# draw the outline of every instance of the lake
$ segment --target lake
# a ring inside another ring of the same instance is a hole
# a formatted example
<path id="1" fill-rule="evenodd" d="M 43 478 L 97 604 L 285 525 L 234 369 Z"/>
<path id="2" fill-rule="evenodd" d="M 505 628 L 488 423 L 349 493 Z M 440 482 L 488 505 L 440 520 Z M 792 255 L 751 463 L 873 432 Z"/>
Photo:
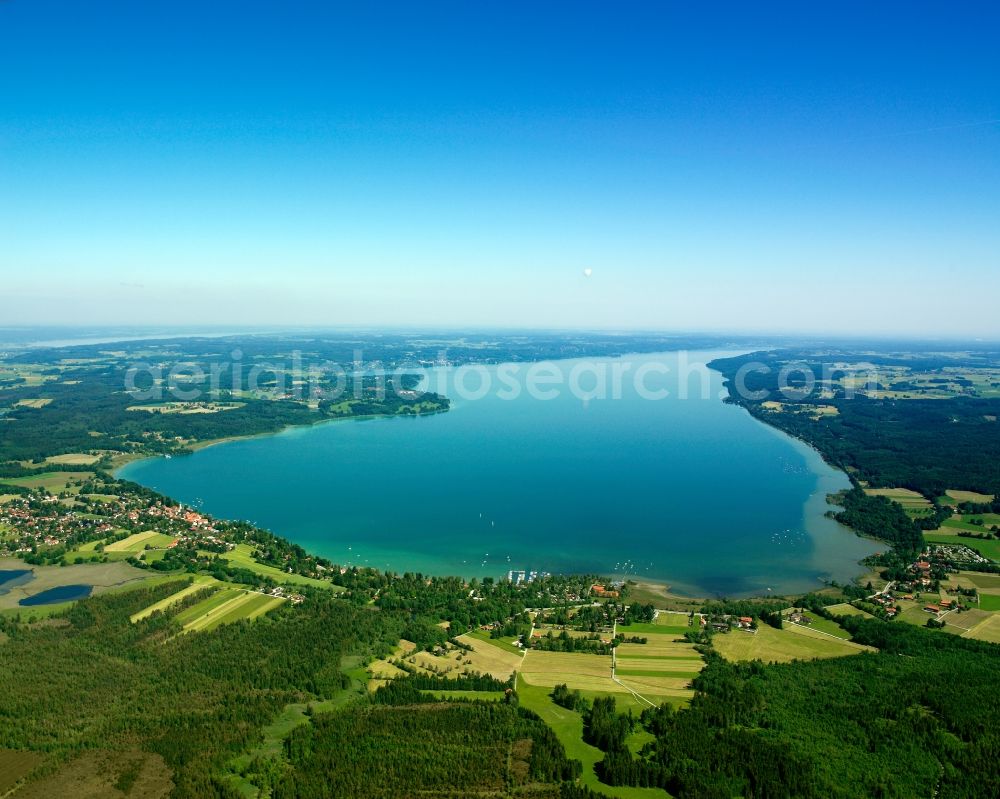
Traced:
<path id="1" fill-rule="evenodd" d="M 25 607 L 39 606 L 79 600 L 89 597 L 93 589 L 90 585 L 75 584 L 55 587 L 38 593 L 20 600 L 18 604 Z"/>
<path id="2" fill-rule="evenodd" d="M 676 591 L 711 596 L 803 591 L 819 587 L 822 578 L 851 579 L 861 571 L 856 562 L 879 549 L 826 517 L 826 495 L 849 486 L 846 476 L 826 465 L 813 449 L 757 421 L 740 407 L 724 404 L 721 376 L 699 365 L 727 353 L 701 352 L 565 361 L 534 369 L 542 389 L 526 391 L 529 365 L 437 370 L 427 373 L 424 384 L 453 398 L 451 411 L 428 417 L 338 421 L 212 446 L 183 457 L 149 459 L 128 465 L 118 474 L 221 517 L 247 519 L 339 564 L 467 576 L 505 576 L 510 569 L 641 577 L 668 582 Z M 580 391 L 566 389 L 574 374 Z M 621 382 L 620 398 L 613 397 L 615 382 Z M 603 374 L 607 397 L 598 393 Z"/>
<path id="3" fill-rule="evenodd" d="M 8 593 L 12 588 L 29 582 L 33 577 L 33 572 L 28 569 L 0 569 L 0 594 Z"/>

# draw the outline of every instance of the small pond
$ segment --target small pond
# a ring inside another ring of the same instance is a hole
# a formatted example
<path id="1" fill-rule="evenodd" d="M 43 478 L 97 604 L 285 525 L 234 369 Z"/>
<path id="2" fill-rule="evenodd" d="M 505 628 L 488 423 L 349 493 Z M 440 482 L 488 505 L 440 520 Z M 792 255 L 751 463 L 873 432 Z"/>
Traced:
<path id="1" fill-rule="evenodd" d="M 79 600 L 89 597 L 94 586 L 79 584 L 54 587 L 19 601 L 19 606 L 39 606 Z"/>

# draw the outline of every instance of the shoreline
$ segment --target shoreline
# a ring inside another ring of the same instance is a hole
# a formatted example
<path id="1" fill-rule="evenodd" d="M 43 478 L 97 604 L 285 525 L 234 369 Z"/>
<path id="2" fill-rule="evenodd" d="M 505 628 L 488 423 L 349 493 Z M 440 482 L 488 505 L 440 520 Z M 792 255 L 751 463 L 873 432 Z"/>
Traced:
<path id="1" fill-rule="evenodd" d="M 817 471 L 807 459 L 806 467 L 816 479 L 817 484 L 802 505 L 804 531 L 814 543 L 820 538 L 809 527 L 809 520 L 823 525 L 824 519 L 812 519 L 809 506 L 821 503 L 826 507 L 835 507 L 828 502 L 831 491 L 824 489 L 822 482 L 834 474 L 841 476 L 850 485 L 850 477 L 846 472 L 830 463 L 816 447 L 760 419 L 739 403 L 728 401 L 731 397 L 727 389 L 714 401 L 739 406 L 773 435 L 797 449 L 810 451 L 831 474 L 825 475 Z M 367 415 L 319 419 L 312 423 L 287 425 L 277 430 L 238 436 L 231 436 L 194 442 L 185 448 L 189 454 L 214 446 L 231 442 L 279 435 L 295 429 L 307 430 L 328 423 L 346 421 L 360 421 L 376 419 L 391 419 L 405 414 L 365 414 Z M 667 602 L 687 603 L 706 598 L 701 591 L 671 590 L 677 583 L 668 576 L 661 578 L 648 578 L 635 575 L 611 575 L 612 579 L 621 580 L 642 586 L 642 591 Z M 806 591 L 822 590 L 834 579 L 845 579 L 824 569 L 824 561 L 812 563 L 803 562 L 818 574 L 814 585 L 802 587 L 786 594 L 790 596 Z M 112 474 L 117 479 L 129 479 L 121 474 L 132 463 L 159 457 L 162 453 L 147 454 L 131 454 L 112 463 Z M 862 561 L 869 553 L 854 562 L 850 578 L 853 582 L 866 573 Z M 875 540 L 859 536 L 850 528 L 831 520 L 829 524 L 835 524 L 854 539 L 875 542 Z M 454 408 L 454 400 L 449 407 L 425 413 L 405 416 L 413 419 L 448 412 Z M 746 597 L 776 596 L 768 588 L 769 593 L 749 592 Z M 723 377 L 721 372 L 708 366 L 707 359 L 704 366 L 716 375 Z M 453 576 L 450 571 L 439 576 Z M 296 543 L 282 535 L 290 543 Z"/>
<path id="2" fill-rule="evenodd" d="M 369 414 L 319 419 L 307 424 L 292 424 L 286 425 L 277 430 L 241 435 L 228 436 L 214 439 L 204 439 L 185 446 L 185 451 L 173 453 L 126 453 L 111 459 L 111 474 L 114 479 L 129 479 L 118 476 L 121 471 L 132 464 L 164 457 L 182 457 L 218 445 L 280 435 L 292 430 L 306 430 L 330 423 L 384 419 L 405 418 L 416 419 L 438 415 L 450 412 L 450 407 L 438 410 L 413 414 Z"/>

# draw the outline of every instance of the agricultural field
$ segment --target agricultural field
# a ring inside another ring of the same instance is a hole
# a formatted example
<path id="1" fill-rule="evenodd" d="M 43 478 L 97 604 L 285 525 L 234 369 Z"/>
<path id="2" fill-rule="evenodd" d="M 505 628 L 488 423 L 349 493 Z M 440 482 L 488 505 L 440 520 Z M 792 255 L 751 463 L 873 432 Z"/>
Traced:
<path id="1" fill-rule="evenodd" d="M 666 702 L 677 705 L 689 701 L 693 694 L 689 685 L 705 664 L 690 643 L 676 641 L 674 632 L 647 633 L 648 644 L 623 644 L 616 648 L 614 657 L 587 653 L 568 653 L 533 650 L 526 652 L 519 673 L 525 683 L 550 689 L 564 683 L 587 696 L 614 695 L 625 706 L 635 705 L 640 711 L 642 707 Z M 678 620 L 667 615 L 658 630 L 671 631 L 675 625 L 668 623 Z M 675 614 L 686 622 L 687 614 Z"/>
<path id="2" fill-rule="evenodd" d="M 56 465 L 78 465 L 89 466 L 95 464 L 100 460 L 100 456 L 86 453 L 72 453 L 53 456 L 46 458 L 46 463 Z"/>
<path id="3" fill-rule="evenodd" d="M 931 512 L 933 507 L 930 501 L 918 492 L 903 488 L 864 488 L 865 493 L 871 496 L 883 496 L 901 505 L 906 512 L 911 515 L 920 515 Z"/>
<path id="4" fill-rule="evenodd" d="M 612 656 L 576 652 L 570 653 L 532 650 L 525 653 L 519 672 L 526 682 L 533 685 L 553 688 L 557 685 L 565 683 L 572 688 L 584 690 L 615 691 L 615 685 L 611 680 Z"/>
<path id="5" fill-rule="evenodd" d="M 943 521 L 942 526 L 933 532 L 947 533 L 950 531 L 965 531 L 975 533 L 980 533 L 989 532 L 990 525 L 998 523 L 994 521 L 987 521 L 987 518 L 995 518 L 997 514 L 975 514 L 967 516 L 957 515 Z M 982 520 L 983 524 L 974 524 L 972 519 Z"/>
<path id="6" fill-rule="evenodd" d="M 686 704 L 694 696 L 689 684 L 704 666 L 703 660 L 691 644 L 679 638 L 679 634 L 688 631 L 689 616 L 684 613 L 669 613 L 660 611 L 652 625 L 657 631 L 646 634 L 647 644 L 621 644 L 615 649 L 614 658 L 616 684 L 638 695 L 643 702 L 655 704 L 669 703 L 675 705 Z"/>
<path id="7" fill-rule="evenodd" d="M 843 640 L 797 625 L 788 624 L 781 631 L 762 623 L 755 634 L 739 630 L 714 636 L 712 642 L 715 649 L 728 660 L 741 661 L 759 660 L 778 663 L 821 658 L 838 657 L 871 650 L 867 647 Z"/>
<path id="8" fill-rule="evenodd" d="M 769 411 L 780 413 L 788 411 L 794 413 L 806 413 L 814 419 L 819 419 L 825 416 L 835 416 L 839 414 L 839 410 L 836 406 L 828 405 L 819 405 L 809 404 L 805 405 L 792 403 L 784 403 L 771 400 L 761 402 L 761 407 Z"/>
<path id="9" fill-rule="evenodd" d="M 524 656 L 520 651 L 512 652 L 488 642 L 463 634 L 456 639 L 462 643 L 472 647 L 473 652 L 464 656 L 464 665 L 468 671 L 492 675 L 498 679 L 505 680 L 521 665 Z"/>
<path id="10" fill-rule="evenodd" d="M 944 631 L 964 636 L 970 633 L 983 623 L 993 618 L 994 614 L 990 611 L 979 609 L 971 609 L 960 612 L 950 612 L 943 614 L 940 618 L 945 624 Z"/>
<path id="11" fill-rule="evenodd" d="M 151 531 L 147 531 L 134 534 L 124 539 L 110 543 L 105 545 L 104 549 L 105 553 L 125 553 L 134 555 L 144 552 L 147 546 L 154 549 L 164 549 L 175 541 L 175 537 Z"/>
<path id="12" fill-rule="evenodd" d="M 49 493 L 54 495 L 66 492 L 75 494 L 79 493 L 79 485 L 94 477 L 93 472 L 68 472 L 56 471 L 16 478 L 5 478 L 0 484 L 1 489 L 3 484 L 15 485 L 31 489 L 43 489 Z"/>
<path id="13" fill-rule="evenodd" d="M 524 650 L 514 644 L 514 638 L 491 638 L 489 633 L 483 630 L 472 630 L 465 634 L 465 637 L 472 638 L 485 642 L 517 656 L 520 658 L 523 654 Z M 540 631 L 536 630 L 536 634 Z M 569 631 L 571 635 L 574 633 Z"/>
<path id="14" fill-rule="evenodd" d="M 385 680 L 403 676 L 408 672 L 395 665 L 393 661 L 403 661 L 409 669 L 419 674 L 450 678 L 455 678 L 466 675 L 488 674 L 500 680 L 508 680 L 521 664 L 522 656 L 520 651 L 511 652 L 491 641 L 465 634 L 455 639 L 472 648 L 471 652 L 448 643 L 433 653 L 417 649 L 412 642 L 401 640 L 393 653 L 383 659 L 374 661 L 366 667 L 369 690 L 376 690 Z"/>
<path id="15" fill-rule="evenodd" d="M 415 651 L 416 647 L 413 642 L 401 639 L 392 653 L 385 658 L 372 661 L 366 669 L 367 675 L 370 679 L 366 680 L 368 691 L 373 692 L 388 680 L 406 676 L 406 672 L 393 664 L 391 661 L 402 659 Z"/>
<path id="16" fill-rule="evenodd" d="M 246 403 L 204 402 L 192 402 L 173 401 L 157 404 L 129 406 L 126 411 L 137 411 L 158 414 L 210 414 L 233 410 L 244 407 Z"/>
<path id="17" fill-rule="evenodd" d="M 871 614 L 850 604 L 845 602 L 839 604 L 828 606 L 827 609 L 830 613 L 836 616 L 858 616 L 871 617 Z"/>
<path id="18" fill-rule="evenodd" d="M 994 496 L 971 491 L 953 490 L 947 490 L 946 495 L 957 502 L 968 502 L 982 504 L 989 503 L 994 500 Z"/>
<path id="19" fill-rule="evenodd" d="M 1000 611 L 1000 595 L 980 593 L 979 596 L 979 609 L 989 611 Z"/>
<path id="20" fill-rule="evenodd" d="M 42 408 L 50 404 L 53 400 L 50 398 L 36 398 L 32 399 L 24 399 L 17 401 L 14 405 L 14 407 L 21 408 L 28 408 L 37 409 Z"/>
<path id="21" fill-rule="evenodd" d="M 928 618 L 934 618 L 936 615 L 922 609 L 928 604 L 936 604 L 940 597 L 935 594 L 918 595 L 916 600 L 897 599 L 896 604 L 900 611 L 895 620 L 919 626 L 926 626 Z"/>
<path id="22" fill-rule="evenodd" d="M 974 638 L 993 643 L 1000 644 L 1000 613 L 989 613 L 989 618 L 982 621 L 977 625 L 968 629 L 966 632 L 962 633 L 963 637 Z"/>
<path id="23" fill-rule="evenodd" d="M 198 575 L 193 578 L 191 584 L 168 597 L 132 615 L 129 619 L 134 623 L 150 616 L 156 612 L 166 610 L 187 597 L 203 589 L 221 584 L 215 578 L 205 575 Z"/>
<path id="24" fill-rule="evenodd" d="M 951 574 L 946 585 L 950 588 L 974 588 L 980 593 L 995 594 L 1000 595 L 1000 574 L 989 574 L 977 572 L 962 571 L 956 574 Z"/>
<path id="25" fill-rule="evenodd" d="M 658 611 L 653 623 L 633 623 L 627 626 L 619 625 L 615 630 L 627 636 L 662 635 L 682 636 L 687 632 L 696 628 L 690 627 L 690 617 L 686 612 Z"/>
<path id="26" fill-rule="evenodd" d="M 280 584 L 305 585 L 334 591 L 339 593 L 345 591 L 343 587 L 335 585 L 328 581 L 285 572 L 275 567 L 259 563 L 253 558 L 253 548 L 246 544 L 238 544 L 234 549 L 220 555 L 222 559 L 229 561 L 232 565 L 247 569 L 259 575 L 271 578 Z M 213 555 L 216 553 L 204 553 L 208 555 Z"/>
<path id="27" fill-rule="evenodd" d="M 216 591 L 211 596 L 178 614 L 176 619 L 182 626 L 183 632 L 209 631 L 223 624 L 232 623 L 244 619 L 251 620 L 283 604 L 286 600 L 281 598 L 233 587 L 226 587 Z"/>

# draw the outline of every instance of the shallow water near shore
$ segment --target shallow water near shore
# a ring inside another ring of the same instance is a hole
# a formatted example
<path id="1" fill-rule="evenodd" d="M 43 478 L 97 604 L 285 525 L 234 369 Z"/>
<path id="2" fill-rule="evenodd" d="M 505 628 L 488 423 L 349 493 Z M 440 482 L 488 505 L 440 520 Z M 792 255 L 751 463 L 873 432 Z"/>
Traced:
<path id="1" fill-rule="evenodd" d="M 581 399 L 565 388 L 577 360 L 554 363 L 564 385 L 553 399 L 537 399 L 525 390 L 515 400 L 498 397 L 499 366 L 485 370 L 493 390 L 480 399 L 458 398 L 452 369 L 428 373 L 426 385 L 454 397 L 451 411 L 422 418 L 392 418 L 334 422 L 208 447 L 185 457 L 147 459 L 125 466 L 118 474 L 221 517 L 248 519 L 339 564 L 435 574 L 503 577 L 512 569 L 556 573 L 583 572 L 661 580 L 680 592 L 705 596 L 798 592 L 820 587 L 822 579 L 848 580 L 861 572 L 857 561 L 880 548 L 827 518 L 826 495 L 849 486 L 846 476 L 826 464 L 815 450 L 755 420 L 740 407 L 725 404 L 720 375 L 696 367 L 725 352 L 625 356 L 621 359 L 587 359 L 598 370 L 628 363 L 630 376 L 646 367 L 642 383 L 623 379 L 621 397 Z M 483 375 L 470 377 L 463 384 L 478 390 Z M 647 395 L 666 389 L 668 397 L 651 400 Z M 523 381 L 527 364 L 513 368 Z"/>

